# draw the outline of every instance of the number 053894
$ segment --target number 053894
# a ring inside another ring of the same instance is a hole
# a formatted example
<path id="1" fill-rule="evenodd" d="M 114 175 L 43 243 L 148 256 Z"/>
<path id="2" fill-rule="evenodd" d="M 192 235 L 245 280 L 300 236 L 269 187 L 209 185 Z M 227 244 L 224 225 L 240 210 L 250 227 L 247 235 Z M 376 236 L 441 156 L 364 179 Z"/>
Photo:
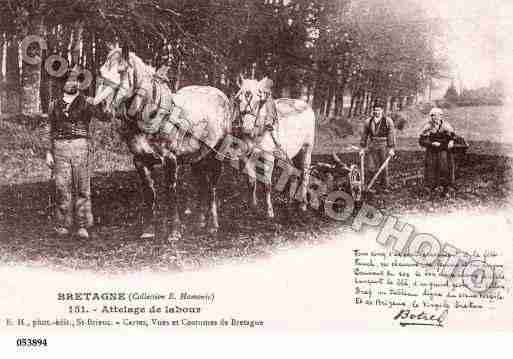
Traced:
<path id="1" fill-rule="evenodd" d="M 47 345 L 47 339 L 45 338 L 17 338 L 16 341 L 16 346 L 21 347 L 42 347 L 42 346 L 46 347 Z"/>

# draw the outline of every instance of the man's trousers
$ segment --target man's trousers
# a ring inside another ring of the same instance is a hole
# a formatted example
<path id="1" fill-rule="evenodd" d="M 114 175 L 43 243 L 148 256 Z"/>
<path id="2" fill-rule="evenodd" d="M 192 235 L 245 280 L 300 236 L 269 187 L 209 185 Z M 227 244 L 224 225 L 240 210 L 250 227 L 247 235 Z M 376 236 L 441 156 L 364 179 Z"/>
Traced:
<path id="1" fill-rule="evenodd" d="M 65 140 L 54 140 L 54 175 L 56 187 L 56 220 L 59 227 L 71 228 L 74 223 L 74 216 L 76 226 L 82 228 L 87 228 L 93 225 L 93 219 L 91 205 L 90 174 L 91 174 L 89 141 L 83 137 L 79 139 Z"/>
<path id="2" fill-rule="evenodd" d="M 366 177 L 366 182 L 368 183 L 384 162 L 388 156 L 389 150 L 386 143 L 386 139 L 381 140 L 379 139 L 373 139 L 373 141 L 369 144 L 367 154 L 367 172 L 369 177 Z M 389 188 L 389 173 L 388 166 L 386 166 L 381 173 L 376 182 L 381 182 L 381 185 L 385 188 Z"/>

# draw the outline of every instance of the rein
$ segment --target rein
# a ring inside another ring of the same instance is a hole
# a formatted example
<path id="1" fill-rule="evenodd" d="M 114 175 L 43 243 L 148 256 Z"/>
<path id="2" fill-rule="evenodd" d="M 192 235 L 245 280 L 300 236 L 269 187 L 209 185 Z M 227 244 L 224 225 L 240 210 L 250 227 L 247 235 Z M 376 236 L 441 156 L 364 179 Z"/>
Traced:
<path id="1" fill-rule="evenodd" d="M 253 124 L 253 128 L 261 127 L 257 123 L 262 108 L 266 100 L 258 100 L 258 107 L 256 111 L 251 107 L 251 102 L 249 101 L 244 110 L 240 112 L 240 117 L 242 122 L 242 117 L 246 114 L 252 115 L 255 118 Z M 273 131 L 268 131 L 272 139 L 277 150 L 282 153 L 287 163 L 293 167 L 294 167 L 294 164 L 276 138 Z M 234 101 L 240 96 L 242 90 L 239 90 L 235 96 Z M 265 133 L 265 128 L 264 130 L 261 134 Z M 249 111 L 245 111 L 248 109 L 249 107 Z"/>
<path id="2" fill-rule="evenodd" d="M 251 105 L 251 101 L 248 101 L 248 102 L 243 111 L 240 111 L 241 122 L 244 115 L 250 115 L 254 117 L 253 126 L 254 129 L 261 127 L 258 123 L 259 116 L 262 108 L 265 102 L 264 100 L 259 100 L 257 106 L 256 111 Z"/>
<path id="3" fill-rule="evenodd" d="M 124 119 L 129 118 L 128 113 L 127 104 L 131 104 L 135 97 L 142 95 L 137 91 L 140 89 L 146 90 L 143 88 L 134 88 L 138 81 L 137 71 L 134 70 L 134 77 L 133 82 L 130 76 L 128 76 L 128 87 L 125 87 L 110 80 L 104 77 L 101 77 L 102 81 L 106 82 L 106 85 L 114 90 L 112 96 L 114 102 L 120 90 L 125 89 L 128 93 L 133 88 L 132 94 L 128 97 L 116 104 L 111 103 L 110 105 L 114 107 L 122 108 L 122 114 Z M 162 105 L 162 92 L 159 85 L 155 79 L 155 75 L 153 75 L 151 80 L 152 88 L 152 92 L 151 96 L 145 95 L 143 101 L 139 107 L 137 112 L 142 113 L 147 105 L 151 104 L 155 104 L 158 110 Z"/>

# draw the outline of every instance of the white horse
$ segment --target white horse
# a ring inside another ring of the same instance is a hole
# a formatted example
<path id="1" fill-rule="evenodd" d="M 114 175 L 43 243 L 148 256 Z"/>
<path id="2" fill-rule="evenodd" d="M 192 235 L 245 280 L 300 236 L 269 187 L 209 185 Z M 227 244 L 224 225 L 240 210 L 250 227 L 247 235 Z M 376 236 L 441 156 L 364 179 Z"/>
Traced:
<path id="1" fill-rule="evenodd" d="M 95 102 L 105 101 L 106 110 L 111 112 L 113 116 L 122 120 L 122 133 L 134 160 L 134 164 L 142 180 L 143 202 L 144 206 L 142 239 L 155 237 L 155 216 L 156 192 L 153 171 L 155 165 L 161 164 L 167 177 L 167 183 L 172 221 L 172 228 L 168 240 L 179 239 L 181 226 L 176 203 L 177 191 L 178 167 L 179 163 L 190 163 L 192 172 L 198 180 L 202 209 L 199 219 L 200 226 L 206 226 L 206 217 L 209 218 L 209 229 L 212 234 L 219 228 L 216 198 L 216 189 L 222 170 L 222 162 L 217 160 L 212 151 L 230 131 L 233 108 L 227 96 L 216 88 L 205 86 L 186 86 L 173 95 L 168 85 L 151 66 L 146 65 L 141 59 L 125 47 L 112 49 L 100 71 L 103 79 L 97 90 Z"/>
<path id="2" fill-rule="evenodd" d="M 235 97 L 242 121 L 242 138 L 251 148 L 252 153 L 245 162 L 245 169 L 248 174 L 249 196 L 250 207 L 254 209 L 257 207 L 256 187 L 256 171 L 258 155 L 262 157 L 267 165 L 264 183 L 266 202 L 266 213 L 269 218 L 274 218 L 274 211 L 271 199 L 271 182 L 274 166 L 274 160 L 276 156 L 281 161 L 285 161 L 290 167 L 293 163 L 302 179 L 298 192 L 294 197 L 300 200 L 300 209 L 304 211 L 307 207 L 307 191 L 309 183 L 309 171 L 315 136 L 315 114 L 311 107 L 303 101 L 295 99 L 281 98 L 275 100 L 278 117 L 278 122 L 273 131 L 265 127 L 266 112 L 268 107 L 264 105 L 266 99 L 262 87 L 266 77 L 260 81 L 253 79 L 244 79 L 241 75 L 241 80 L 239 84 L 240 89 Z"/>

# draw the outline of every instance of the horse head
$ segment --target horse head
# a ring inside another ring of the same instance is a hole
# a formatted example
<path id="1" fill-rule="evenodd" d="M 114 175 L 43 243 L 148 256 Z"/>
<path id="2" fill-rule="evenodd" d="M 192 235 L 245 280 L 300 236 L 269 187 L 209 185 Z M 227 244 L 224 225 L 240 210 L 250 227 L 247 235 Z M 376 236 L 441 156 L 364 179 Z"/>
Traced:
<path id="1" fill-rule="evenodd" d="M 268 96 L 267 90 L 267 86 L 270 80 L 266 77 L 259 81 L 255 79 L 244 78 L 241 74 L 238 82 L 239 90 L 234 98 L 238 103 L 238 108 L 242 121 L 242 129 L 244 134 L 249 135 L 254 135 L 255 133 L 263 123 L 265 114 L 262 111 L 262 107 Z"/>
<path id="2" fill-rule="evenodd" d="M 140 108 L 140 103 L 133 104 L 133 102 L 140 102 L 144 101 L 147 95 L 148 88 L 151 88 L 151 81 L 147 81 L 154 75 L 154 69 L 147 65 L 138 57 L 133 52 L 129 52 L 127 47 L 123 45 L 123 48 L 116 47 L 111 49 L 104 64 L 100 67 L 100 74 L 101 78 L 98 82 L 95 101 L 98 103 L 104 100 L 105 111 L 116 117 L 123 117 L 127 112 L 127 104 L 128 100 L 133 99 L 130 108 Z"/>

